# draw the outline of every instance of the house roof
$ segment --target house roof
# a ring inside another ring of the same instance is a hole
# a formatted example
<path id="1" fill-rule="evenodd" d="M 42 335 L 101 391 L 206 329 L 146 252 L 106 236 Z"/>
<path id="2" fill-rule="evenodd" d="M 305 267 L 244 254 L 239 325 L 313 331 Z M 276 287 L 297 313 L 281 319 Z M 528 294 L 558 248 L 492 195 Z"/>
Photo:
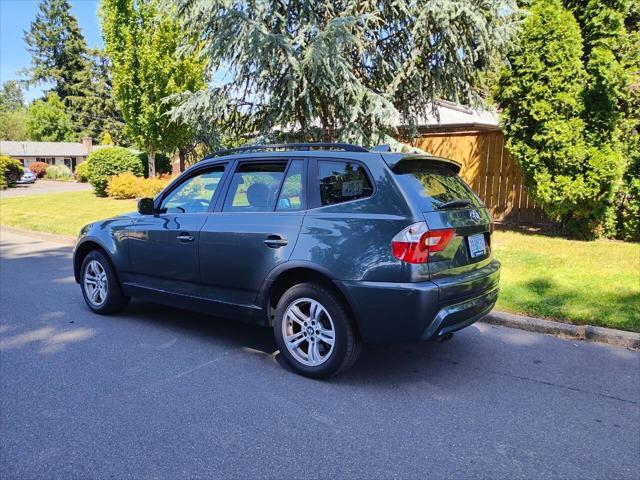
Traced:
<path id="1" fill-rule="evenodd" d="M 499 116 L 497 112 L 492 110 L 476 109 L 445 100 L 439 100 L 435 102 L 434 110 L 437 110 L 437 114 L 432 111 L 427 115 L 418 119 L 418 128 L 474 128 L 495 130 L 500 128 L 499 123 Z"/>
<path id="2" fill-rule="evenodd" d="M 87 156 L 89 153 L 82 143 L 64 142 L 46 142 L 24 141 L 0 141 L 0 153 L 15 157 L 76 157 Z"/>

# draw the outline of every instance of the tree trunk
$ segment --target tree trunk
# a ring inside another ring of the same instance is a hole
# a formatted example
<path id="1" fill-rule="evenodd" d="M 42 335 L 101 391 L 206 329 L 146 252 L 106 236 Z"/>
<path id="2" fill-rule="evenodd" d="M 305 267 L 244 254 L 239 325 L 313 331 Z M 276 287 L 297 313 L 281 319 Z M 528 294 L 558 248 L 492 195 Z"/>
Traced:
<path id="1" fill-rule="evenodd" d="M 186 167 L 186 153 L 185 149 L 179 149 L 179 168 L 180 172 L 184 172 Z"/>
<path id="2" fill-rule="evenodd" d="M 155 163 L 155 152 L 151 149 L 148 153 L 148 177 L 151 178 L 155 178 L 156 174 Z"/>

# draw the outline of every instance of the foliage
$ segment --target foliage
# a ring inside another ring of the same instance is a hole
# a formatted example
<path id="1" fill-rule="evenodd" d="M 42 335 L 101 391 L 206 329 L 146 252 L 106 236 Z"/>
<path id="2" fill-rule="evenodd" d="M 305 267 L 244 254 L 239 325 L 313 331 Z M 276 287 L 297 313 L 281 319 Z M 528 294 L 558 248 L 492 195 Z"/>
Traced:
<path id="1" fill-rule="evenodd" d="M 165 174 L 172 174 L 172 163 L 170 158 L 164 154 L 158 153 L 155 157 L 155 166 L 156 174 L 162 175 Z M 148 167 L 148 154 L 145 152 L 143 152 L 138 155 L 142 163 L 145 174 L 147 177 Z"/>
<path id="2" fill-rule="evenodd" d="M 47 173 L 47 170 L 49 166 L 47 163 L 43 162 L 37 162 L 30 163 L 29 168 L 34 175 L 36 175 L 36 177 L 41 178 Z"/>
<path id="3" fill-rule="evenodd" d="M 161 4 L 159 0 L 103 0 L 100 11 L 106 51 L 112 63 L 114 93 L 127 125 L 127 131 L 139 146 L 147 151 L 149 158 L 148 176 L 155 176 L 155 154 L 160 151 L 171 152 L 187 143 L 191 137 L 189 125 L 171 119 L 166 113 L 174 106 L 165 97 L 189 91 L 193 92 L 204 87 L 203 62 L 198 59 L 197 53 L 181 57 L 177 53 L 179 42 L 189 30 L 182 29 L 169 15 L 170 9 Z"/>
<path id="4" fill-rule="evenodd" d="M 631 136 L 627 145 L 628 149 L 626 153 L 629 163 L 626 170 L 621 187 L 617 192 L 615 206 L 617 234 L 618 238 L 629 241 L 640 241 L 640 136 L 637 134 Z"/>
<path id="5" fill-rule="evenodd" d="M 0 140 L 25 140 L 27 137 L 26 124 L 26 113 L 24 107 L 24 96 L 20 83 L 14 80 L 9 80 L 4 83 L 0 92 Z"/>
<path id="6" fill-rule="evenodd" d="M 0 112 L 13 111 L 24 108 L 24 95 L 19 82 L 15 80 L 9 80 L 4 83 L 0 92 Z"/>
<path id="7" fill-rule="evenodd" d="M 593 79 L 583 65 L 582 39 L 579 27 L 571 12 L 563 8 L 559 0 L 539 0 L 534 3 L 522 27 L 516 49 L 510 56 L 511 69 L 502 76 L 496 98 L 502 107 L 508 148 L 523 169 L 530 195 L 542 202 L 547 214 L 558 221 L 566 233 L 582 237 L 590 237 L 602 233 L 608 206 L 612 200 L 622 172 L 622 156 L 616 145 L 603 142 L 603 136 L 595 135 L 593 109 L 585 107 L 584 98 L 589 95 L 589 88 L 594 88 Z M 599 57 L 597 61 L 606 63 L 607 58 Z M 602 126 L 601 132 L 605 132 L 609 127 Z"/>
<path id="8" fill-rule="evenodd" d="M 91 136 L 97 144 L 104 131 L 110 132 L 121 146 L 129 144 L 123 130 L 125 126 L 121 112 L 114 97 L 111 74 L 111 65 L 109 59 L 103 51 L 96 49 L 91 49 L 86 64 L 86 68 L 76 76 L 76 81 L 71 88 L 71 94 L 68 98 L 70 112 L 80 131 L 80 136 Z"/>
<path id="9" fill-rule="evenodd" d="M 135 198 L 154 197 L 167 186 L 171 179 L 169 176 L 149 178 L 144 178 L 136 176 L 132 172 L 127 172 L 110 177 L 106 191 L 108 196 L 118 199 L 126 199 Z"/>
<path id="10" fill-rule="evenodd" d="M 4 189 L 13 184 L 20 179 L 23 174 L 23 167 L 18 160 L 16 160 L 8 156 L 0 154 L 0 189 Z"/>
<path id="11" fill-rule="evenodd" d="M 27 140 L 27 129 L 26 125 L 27 115 L 25 109 L 17 109 L 19 110 L 5 111 L 0 111 L 0 139 L 5 140 Z"/>
<path id="12" fill-rule="evenodd" d="M 86 159 L 85 161 L 76 166 L 75 173 L 76 180 L 81 183 L 87 183 L 89 180 L 89 163 Z"/>
<path id="13" fill-rule="evenodd" d="M 94 151 L 89 156 L 87 160 L 89 164 L 88 169 L 88 177 L 89 183 L 94 187 L 96 195 L 101 196 L 105 196 L 108 179 L 112 176 L 120 173 L 131 172 L 135 175 L 142 176 L 143 171 L 141 162 L 139 158 L 127 149 L 122 147 L 105 147 Z"/>
<path id="14" fill-rule="evenodd" d="M 419 117 L 429 111 L 435 99 L 444 98 L 467 103 L 479 100 L 475 88 L 482 70 L 501 58 L 510 44 L 513 14 L 518 11 L 512 0 L 481 0 L 416 2 L 407 0 L 388 2 L 349 0 L 232 2 L 221 0 L 175 0 L 183 30 L 200 33 L 201 42 L 187 47 L 186 52 L 201 52 L 211 76 L 223 70 L 212 89 L 181 96 L 182 105 L 173 111 L 174 117 L 213 125 L 233 123 L 237 133 L 266 134 L 277 128 L 284 128 L 291 139 L 337 139 L 372 144 L 399 122 L 415 127 Z"/>
<path id="15" fill-rule="evenodd" d="M 71 170 L 65 165 L 52 165 L 46 170 L 45 178 L 51 180 L 71 180 L 73 177 Z"/>
<path id="16" fill-rule="evenodd" d="M 109 132 L 107 131 L 105 131 L 102 136 L 101 145 L 107 145 L 111 146 L 115 145 L 115 143 L 112 138 Z"/>
<path id="17" fill-rule="evenodd" d="M 30 79 L 32 83 L 39 83 L 43 82 L 53 84 L 53 91 L 64 101 L 72 92 L 72 86 L 77 80 L 77 76 L 86 69 L 87 61 L 87 46 L 76 19 L 71 13 L 71 8 L 68 0 L 41 0 L 35 20 L 31 23 L 29 31 L 25 33 L 24 39 L 27 45 L 27 49 L 32 56 L 32 65 L 30 71 Z"/>
<path id="18" fill-rule="evenodd" d="M 46 100 L 38 100 L 32 104 L 27 110 L 27 116 L 26 125 L 29 138 L 36 141 L 76 141 L 77 137 L 74 125 L 62 102 L 56 93 L 49 93 Z"/>

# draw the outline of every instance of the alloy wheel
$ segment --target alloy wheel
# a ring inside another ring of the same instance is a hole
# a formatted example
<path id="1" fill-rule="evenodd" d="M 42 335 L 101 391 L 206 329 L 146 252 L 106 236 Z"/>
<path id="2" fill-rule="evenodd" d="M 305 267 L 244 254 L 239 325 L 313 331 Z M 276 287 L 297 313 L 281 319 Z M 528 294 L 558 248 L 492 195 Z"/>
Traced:
<path id="1" fill-rule="evenodd" d="M 332 318 L 324 306 L 317 301 L 309 298 L 300 298 L 291 303 L 286 310 L 282 320 L 282 331 L 284 335 L 284 341 L 290 354 L 299 362 L 308 366 L 319 366 L 328 360 L 334 348 L 335 338 L 335 328 Z"/>
<path id="2" fill-rule="evenodd" d="M 84 277 L 84 287 L 87 298 L 92 305 L 96 307 L 102 306 L 106 302 L 108 291 L 108 283 L 106 271 L 102 265 L 97 260 L 91 260 L 86 267 Z"/>

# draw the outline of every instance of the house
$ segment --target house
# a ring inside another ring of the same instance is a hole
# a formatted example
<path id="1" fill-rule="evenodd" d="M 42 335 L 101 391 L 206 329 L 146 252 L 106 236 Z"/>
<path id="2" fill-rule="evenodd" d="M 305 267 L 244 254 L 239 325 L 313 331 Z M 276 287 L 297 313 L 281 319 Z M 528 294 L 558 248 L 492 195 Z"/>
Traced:
<path id="1" fill-rule="evenodd" d="M 80 143 L 68 142 L 47 142 L 25 141 L 0 141 L 0 153 L 14 158 L 20 161 L 23 166 L 27 167 L 35 162 L 42 162 L 52 165 L 64 165 L 74 171 L 77 166 L 84 161 L 93 150 L 102 146 L 94 146 L 91 137 L 85 137 Z"/>
<path id="2" fill-rule="evenodd" d="M 505 137 L 500 127 L 499 114 L 495 111 L 475 109 L 440 99 L 437 103 L 437 114 L 433 113 L 419 120 L 417 134 L 412 141 L 413 145 L 434 155 L 452 159 L 458 162 L 462 165 L 460 174 L 487 206 L 491 212 L 495 221 L 509 223 L 541 223 L 546 221 L 541 206 L 535 203 L 528 195 L 524 185 L 523 173 L 520 167 L 505 147 Z"/>

